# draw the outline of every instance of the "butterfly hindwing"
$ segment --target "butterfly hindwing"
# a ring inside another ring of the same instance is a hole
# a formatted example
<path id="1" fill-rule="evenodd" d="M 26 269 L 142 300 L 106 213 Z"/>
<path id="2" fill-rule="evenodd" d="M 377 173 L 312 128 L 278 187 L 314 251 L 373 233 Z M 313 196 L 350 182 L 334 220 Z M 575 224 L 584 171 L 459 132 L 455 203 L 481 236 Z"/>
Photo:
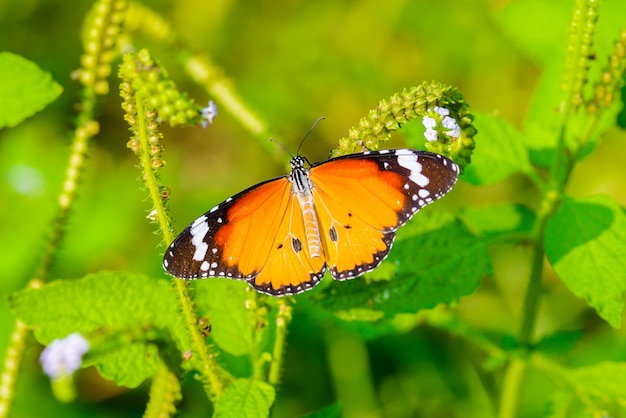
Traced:
<path id="1" fill-rule="evenodd" d="M 276 237 L 270 251 L 266 264 L 257 276 L 247 281 L 258 291 L 276 296 L 296 294 L 312 288 L 322 279 L 325 271 L 325 263 L 322 257 L 312 257 L 306 239 L 303 216 L 296 197 L 291 194 L 285 215 L 275 231 Z"/>
<path id="2" fill-rule="evenodd" d="M 333 277 L 339 280 L 349 279 L 376 268 L 388 253 L 395 237 L 395 230 L 409 220 L 418 210 L 441 197 L 452 188 L 458 176 L 458 167 L 449 159 L 429 152 L 402 149 L 398 150 L 372 152 L 353 156 L 342 157 L 314 166 L 311 170 L 311 177 L 315 185 L 316 206 L 320 222 L 321 235 L 324 243 L 326 262 Z"/>

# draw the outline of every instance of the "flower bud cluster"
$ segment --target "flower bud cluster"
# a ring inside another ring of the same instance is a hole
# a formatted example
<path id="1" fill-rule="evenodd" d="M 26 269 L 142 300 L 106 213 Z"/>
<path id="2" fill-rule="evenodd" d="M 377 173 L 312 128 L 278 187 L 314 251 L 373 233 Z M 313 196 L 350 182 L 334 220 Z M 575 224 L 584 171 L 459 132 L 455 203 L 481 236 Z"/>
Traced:
<path id="1" fill-rule="evenodd" d="M 217 112 L 214 104 L 210 101 L 208 108 L 202 108 L 191 99 L 185 93 L 180 91 L 161 66 L 156 63 L 147 50 L 143 49 L 135 54 L 127 54 L 124 58 L 120 70 L 120 77 L 130 84 L 130 88 L 143 100 L 146 108 L 156 112 L 158 122 L 167 122 L 171 126 L 201 124 L 205 126 L 212 121 Z"/>
<path id="2" fill-rule="evenodd" d="M 101 95 L 108 94 L 109 88 L 108 77 L 111 73 L 111 64 L 117 55 L 116 47 L 122 28 L 128 3 L 126 0 L 98 0 L 94 5 L 89 16 L 86 20 L 83 35 L 84 52 L 80 59 L 82 68 L 77 72 L 77 78 L 83 85 L 92 87 L 96 94 Z"/>
<path id="3" fill-rule="evenodd" d="M 443 135 L 438 136 L 434 142 L 427 142 L 426 148 L 430 151 L 446 155 L 454 159 L 461 168 L 468 164 L 474 147 L 473 137 L 476 133 L 476 129 L 472 126 L 473 118 L 461 94 L 457 89 L 434 82 L 425 82 L 418 86 L 394 95 L 388 100 L 381 101 L 375 109 L 370 111 L 367 117 L 361 119 L 358 127 L 351 128 L 347 138 L 340 139 L 338 148 L 333 150 L 332 156 L 335 156 L 365 151 L 369 149 L 378 149 L 381 141 L 387 140 L 392 132 L 398 130 L 401 125 L 412 119 L 428 117 L 435 121 L 434 128 L 438 120 L 441 125 L 439 130 Z M 422 119 L 426 124 L 433 124 L 429 119 Z"/>
<path id="4" fill-rule="evenodd" d="M 615 45 L 613 52 L 609 57 L 608 64 L 601 74 L 601 78 L 596 84 L 594 90 L 594 96 L 592 100 L 587 103 L 587 109 L 591 114 L 599 109 L 597 108 L 605 108 L 610 106 L 624 83 L 624 79 L 623 75 L 626 71 L 626 29 L 623 29 Z"/>
<path id="5" fill-rule="evenodd" d="M 570 105 L 577 106 L 583 103 L 582 89 L 587 80 L 590 61 L 590 57 L 594 56 L 593 49 L 593 42 L 598 14 L 599 0 L 576 0 L 574 10 L 574 14 L 571 21 L 566 50 L 565 69 L 564 77 L 561 84 L 561 89 L 567 93 L 568 101 L 571 101 L 566 106 Z"/>

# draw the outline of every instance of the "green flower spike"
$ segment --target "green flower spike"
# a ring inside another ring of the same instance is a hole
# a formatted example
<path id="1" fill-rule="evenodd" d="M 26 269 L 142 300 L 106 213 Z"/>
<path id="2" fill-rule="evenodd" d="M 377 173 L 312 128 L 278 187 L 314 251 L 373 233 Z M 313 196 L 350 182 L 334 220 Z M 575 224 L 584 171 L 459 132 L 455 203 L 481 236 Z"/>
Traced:
<path id="1" fill-rule="evenodd" d="M 147 50 L 143 49 L 137 53 L 125 55 L 119 71 L 120 78 L 129 84 L 129 88 L 136 92 L 137 97 L 141 97 L 147 110 L 156 112 L 156 122 L 168 122 L 171 126 L 200 124 L 205 127 L 212 122 L 217 112 L 214 104 L 210 101 L 207 108 L 203 108 L 197 104 L 184 93 L 179 91 L 173 81 L 169 79 L 166 71 L 152 58 Z"/>
<path id="2" fill-rule="evenodd" d="M 99 0 L 94 5 L 85 21 L 82 38 L 85 53 L 81 57 L 81 68 L 78 72 L 78 80 L 85 86 L 91 86 L 97 95 L 107 95 L 109 88 L 108 77 L 111 73 L 111 63 L 117 55 L 116 49 L 118 40 L 121 33 L 128 2 L 121 0 Z"/>
<path id="3" fill-rule="evenodd" d="M 613 102 L 616 96 L 624 83 L 624 74 L 626 71 L 626 29 L 622 29 L 619 39 L 615 43 L 615 48 L 609 58 L 607 67 L 603 70 L 600 81 L 595 86 L 593 99 L 587 103 L 587 109 L 589 113 L 593 113 L 600 108 L 608 108 Z"/>
<path id="4" fill-rule="evenodd" d="M 566 48 L 565 71 L 561 85 L 561 89 L 565 92 L 565 100 L 562 104 L 562 112 L 565 118 L 569 115 L 569 108 L 574 108 L 583 103 L 583 87 L 587 81 L 590 59 L 593 55 L 593 41 L 598 15 L 598 10 L 599 2 L 596 0 L 576 0 L 572 19 L 569 30 L 568 43 Z"/>
<path id="5" fill-rule="evenodd" d="M 427 150 L 450 157 L 458 164 L 461 170 L 469 163 L 474 146 L 473 138 L 477 130 L 472 126 L 473 118 L 460 92 L 453 87 L 434 82 L 425 82 L 418 86 L 393 95 L 390 99 L 381 101 L 375 109 L 370 111 L 367 117 L 361 119 L 358 127 L 350 129 L 347 138 L 340 139 L 338 147 L 331 152 L 331 156 L 336 156 L 378 149 L 381 142 L 388 140 L 392 132 L 397 130 L 405 123 L 413 119 L 422 118 L 422 123 L 426 126 Z"/>

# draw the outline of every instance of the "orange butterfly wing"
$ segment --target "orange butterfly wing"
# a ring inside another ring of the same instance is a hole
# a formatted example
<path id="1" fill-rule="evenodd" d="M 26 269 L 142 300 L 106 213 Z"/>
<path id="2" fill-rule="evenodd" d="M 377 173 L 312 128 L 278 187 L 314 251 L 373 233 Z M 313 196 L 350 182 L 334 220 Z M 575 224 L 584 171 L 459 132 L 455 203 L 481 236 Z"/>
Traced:
<path id="1" fill-rule="evenodd" d="M 313 167 L 310 173 L 315 186 L 314 194 L 326 262 L 333 277 L 339 280 L 349 279 L 376 268 L 388 254 L 395 238 L 396 229 L 410 219 L 419 209 L 441 197 L 455 184 L 458 174 L 458 168 L 452 161 L 436 154 L 406 150 L 368 152 L 358 158 L 341 157 Z"/>
<path id="2" fill-rule="evenodd" d="M 300 293 L 317 285 L 324 275 L 325 269 L 324 259 L 320 257 L 312 257 L 306 239 L 303 215 L 297 200 L 291 193 L 285 215 L 275 231 L 275 238 L 266 263 L 260 273 L 248 282 L 256 289 L 264 293 L 275 295 L 287 295 Z"/>
<path id="3" fill-rule="evenodd" d="M 273 295 L 298 293 L 317 284 L 325 272 L 324 261 L 319 257 L 311 259 L 304 235 L 304 223 L 299 206 L 291 191 L 291 185 L 284 176 L 254 186 L 225 201 L 198 218 L 176 238 L 166 251 L 163 263 L 165 269 L 174 276 L 189 279 L 212 277 L 223 277 L 246 280 L 259 291 Z"/>

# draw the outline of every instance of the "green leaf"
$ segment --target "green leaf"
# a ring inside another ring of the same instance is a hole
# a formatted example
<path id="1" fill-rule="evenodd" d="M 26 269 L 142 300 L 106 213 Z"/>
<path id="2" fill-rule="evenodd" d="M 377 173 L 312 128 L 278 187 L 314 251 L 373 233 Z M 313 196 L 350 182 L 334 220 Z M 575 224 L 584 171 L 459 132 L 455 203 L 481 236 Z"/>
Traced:
<path id="1" fill-rule="evenodd" d="M 469 234 L 462 224 L 449 216 L 434 213 L 418 217 L 420 222 L 413 222 L 400 230 L 397 241 L 386 262 L 395 266 L 395 276 L 389 281 L 379 281 L 368 283 L 367 279 L 359 278 L 333 285 L 323 290 L 318 303 L 329 310 L 338 311 L 371 309 L 383 311 L 386 317 L 391 317 L 399 313 L 409 313 L 433 307 L 440 303 L 449 303 L 470 294 L 477 288 L 482 277 L 491 274 L 492 270 L 489 256 L 486 250 L 486 241 L 478 239 Z"/>
<path id="2" fill-rule="evenodd" d="M 582 335 L 582 331 L 578 330 L 573 330 L 569 331 L 560 331 L 542 338 L 535 346 L 535 350 L 539 351 L 546 354 L 555 355 L 563 355 L 569 352 L 581 339 Z"/>
<path id="3" fill-rule="evenodd" d="M 626 401 L 626 362 L 603 362 L 590 366 L 573 369 L 567 369 L 540 356 L 535 356 L 533 360 L 534 364 L 551 376 L 560 385 L 560 390 L 556 391 L 551 397 L 546 415 L 553 418 L 564 417 L 618 416 L 622 406 Z"/>
<path id="4" fill-rule="evenodd" d="M 246 301 L 256 295 L 251 295 L 248 285 L 244 282 L 224 279 L 209 279 L 196 282 L 195 300 L 203 315 L 207 317 L 211 325 L 211 338 L 221 349 L 233 355 L 238 356 L 252 353 L 255 339 L 256 319 L 256 312 L 246 308 Z"/>
<path id="5" fill-rule="evenodd" d="M 158 367 L 158 352 L 155 346 L 143 343 L 131 343 L 127 345 L 119 347 L 96 355 L 85 358 L 82 365 L 84 367 L 95 366 L 100 374 L 104 377 L 115 382 L 119 385 L 131 388 L 135 388 L 147 379 L 153 376 Z"/>
<path id="6" fill-rule="evenodd" d="M 266 418 L 269 414 L 269 410 L 275 399 L 275 392 L 272 386 L 264 382 L 247 379 L 237 379 L 230 385 L 218 399 L 215 405 L 214 418 Z"/>
<path id="7" fill-rule="evenodd" d="M 524 206 L 509 204 L 499 204 L 490 206 L 476 207 L 469 207 L 463 210 L 459 215 L 465 226 L 475 235 L 481 235 L 490 236 L 513 232 L 530 232 L 534 219 L 534 213 Z"/>
<path id="8" fill-rule="evenodd" d="M 551 395 L 546 408 L 546 418 L 568 418 L 577 416 L 572 414 L 572 401 L 574 396 L 571 392 L 563 391 L 556 391 Z"/>
<path id="9" fill-rule="evenodd" d="M 560 209 L 549 221 L 546 227 L 545 242 L 546 253 L 556 272 L 574 294 L 586 300 L 588 304 L 596 309 L 601 317 L 615 327 L 620 327 L 623 305 L 623 294 L 626 289 L 626 264 L 623 259 L 626 252 L 626 217 L 621 207 L 607 196 L 595 196 L 590 198 L 581 199 L 565 198 Z"/>
<path id="10" fill-rule="evenodd" d="M 34 63 L 18 55 L 8 52 L 0 52 L 0 104 L 0 128 L 7 127 L 13 127 L 42 109 L 57 98 L 63 90 L 61 86 L 53 80 L 49 73 L 44 72 Z"/>
<path id="11" fill-rule="evenodd" d="M 477 112 L 474 124 L 480 135 L 475 136 L 476 147 L 472 156 L 472 164 L 467 167 L 463 178 L 470 183 L 476 185 L 492 184 L 504 180 L 512 174 L 528 172 L 533 170 L 529 162 L 528 150 L 525 145 L 525 141 L 521 133 L 514 127 L 503 119 L 490 114 Z"/>
<path id="12" fill-rule="evenodd" d="M 626 363 L 604 362 L 595 365 L 571 370 L 558 367 L 557 372 L 551 374 L 562 378 L 561 389 L 552 395 L 548 404 L 546 416 L 552 418 L 619 416 L 619 412 L 626 399 Z M 555 370 L 554 366 L 550 366 L 551 372 Z"/>
<path id="13" fill-rule="evenodd" d="M 626 363 L 608 362 L 603 362 L 592 366 L 580 368 L 571 371 L 571 377 L 575 384 L 578 393 L 586 393 L 600 400 L 605 401 L 610 400 L 622 403 L 626 402 Z"/>
<path id="14" fill-rule="evenodd" d="M 147 326 L 169 331 L 183 352 L 190 348 L 190 344 L 178 308 L 178 304 L 168 282 L 137 274 L 102 271 L 76 280 L 56 280 L 38 289 L 24 289 L 9 295 L 8 299 L 11 309 L 18 318 L 32 328 L 38 341 L 46 345 L 55 339 L 62 338 L 73 332 L 79 332 L 86 336 L 108 330 L 119 330 Z M 136 387 L 144 380 L 153 375 L 157 365 L 157 354 L 153 345 L 141 342 L 118 346 L 112 351 L 95 355 L 86 360 L 84 366 L 94 364 L 103 376 L 125 386 Z"/>

